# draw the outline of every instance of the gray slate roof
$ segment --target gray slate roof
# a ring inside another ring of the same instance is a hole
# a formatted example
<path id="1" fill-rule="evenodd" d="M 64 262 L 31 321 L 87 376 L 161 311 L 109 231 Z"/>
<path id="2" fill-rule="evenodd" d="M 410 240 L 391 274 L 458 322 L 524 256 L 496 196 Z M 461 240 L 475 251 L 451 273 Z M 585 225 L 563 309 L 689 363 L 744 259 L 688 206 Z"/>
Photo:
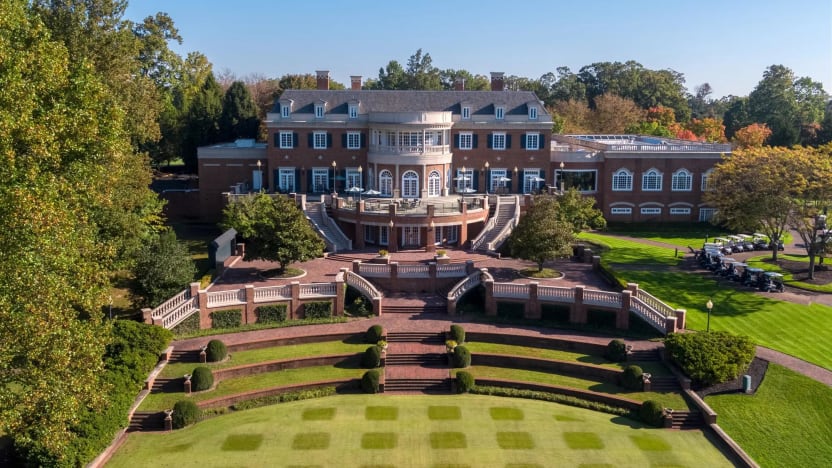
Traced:
<path id="1" fill-rule="evenodd" d="M 360 102 L 362 114 L 370 112 L 449 111 L 455 114 L 461 113 L 460 102 L 470 104 L 472 115 L 493 115 L 495 105 L 505 106 L 505 115 L 525 115 L 529 112 L 526 103 L 541 101 L 534 93 L 529 91 L 431 91 L 397 90 L 285 90 L 280 99 L 293 100 L 293 113 L 314 113 L 314 104 L 322 100 L 327 102 L 327 114 L 347 114 L 349 102 L 355 100 Z M 538 110 L 541 120 L 548 121 L 548 114 L 541 103 Z M 271 111 L 277 114 L 280 110 L 278 100 Z"/>

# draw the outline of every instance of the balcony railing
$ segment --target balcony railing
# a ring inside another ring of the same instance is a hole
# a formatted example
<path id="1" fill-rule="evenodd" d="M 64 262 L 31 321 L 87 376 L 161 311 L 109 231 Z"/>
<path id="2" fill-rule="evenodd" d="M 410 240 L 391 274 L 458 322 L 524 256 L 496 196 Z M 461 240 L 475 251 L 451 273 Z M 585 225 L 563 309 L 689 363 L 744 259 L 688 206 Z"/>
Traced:
<path id="1" fill-rule="evenodd" d="M 450 154 L 450 145 L 370 145 L 370 152 L 390 154 L 415 155 L 435 155 Z"/>

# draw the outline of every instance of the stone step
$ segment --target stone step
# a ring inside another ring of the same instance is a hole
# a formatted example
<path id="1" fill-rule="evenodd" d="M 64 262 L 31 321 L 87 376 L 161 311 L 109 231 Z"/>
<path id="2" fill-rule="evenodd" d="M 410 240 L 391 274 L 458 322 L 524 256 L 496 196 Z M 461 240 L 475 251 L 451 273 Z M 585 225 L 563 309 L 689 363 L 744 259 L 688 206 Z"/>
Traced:
<path id="1" fill-rule="evenodd" d="M 671 427 L 675 429 L 697 429 L 702 427 L 706 424 L 704 418 L 701 412 L 697 411 L 673 411 L 672 418 L 673 422 Z"/>
<path id="2" fill-rule="evenodd" d="M 200 350 L 175 350 L 171 353 L 170 362 L 199 362 Z"/>
<path id="3" fill-rule="evenodd" d="M 429 343 L 444 343 L 444 334 L 435 333 L 413 332 L 388 332 L 387 337 L 387 342 L 406 342 Z"/>
<path id="4" fill-rule="evenodd" d="M 386 379 L 384 386 L 385 393 L 389 392 L 424 393 L 449 393 L 451 389 L 451 384 L 450 379 Z"/>
<path id="5" fill-rule="evenodd" d="M 156 378 L 153 385 L 151 389 L 151 393 L 168 393 L 181 392 L 183 389 L 183 378 Z"/>
<path id="6" fill-rule="evenodd" d="M 164 431 L 164 412 L 140 412 L 136 411 L 133 415 L 127 428 L 128 432 L 147 431 Z"/>
<path id="7" fill-rule="evenodd" d="M 403 306 L 387 305 L 386 302 L 383 306 L 383 313 L 386 314 L 390 313 L 405 314 L 434 314 L 447 313 L 447 307 L 439 306 Z"/>
<path id="8" fill-rule="evenodd" d="M 420 354 L 395 354 L 391 355 L 388 353 L 385 360 L 386 366 L 405 366 L 412 365 L 419 366 L 442 367 L 447 367 L 448 362 L 445 354 L 436 353 Z"/>
<path id="9" fill-rule="evenodd" d="M 633 350 L 628 354 L 627 361 L 660 361 L 660 356 L 657 348 L 650 350 Z"/>

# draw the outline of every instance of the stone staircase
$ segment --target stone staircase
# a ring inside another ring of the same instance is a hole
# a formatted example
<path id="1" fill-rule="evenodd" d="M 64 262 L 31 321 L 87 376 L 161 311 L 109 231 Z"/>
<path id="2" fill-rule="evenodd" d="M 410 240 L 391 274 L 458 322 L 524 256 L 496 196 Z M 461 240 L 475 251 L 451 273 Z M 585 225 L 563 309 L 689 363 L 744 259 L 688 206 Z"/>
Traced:
<path id="1" fill-rule="evenodd" d="M 659 349 L 651 349 L 649 350 L 634 350 L 629 353 L 627 359 L 628 362 L 637 361 L 642 361 L 640 362 L 649 361 L 660 361 Z"/>
<path id="2" fill-rule="evenodd" d="M 412 343 L 435 344 L 442 344 L 444 347 L 444 335 L 440 333 L 420 332 L 388 332 L 387 339 L 387 343 Z M 388 353 L 388 360 L 390 356 Z"/>
<path id="3" fill-rule="evenodd" d="M 164 431 L 164 412 L 143 412 L 135 411 L 128 425 L 127 432 L 152 431 Z"/>
<path id="4" fill-rule="evenodd" d="M 415 393 L 438 394 L 446 394 L 451 392 L 451 383 L 449 378 L 445 379 L 386 379 L 384 387 L 385 393 Z"/>
<path id="5" fill-rule="evenodd" d="M 651 391 L 656 392 L 664 393 L 671 392 L 681 392 L 681 387 L 676 377 L 670 376 L 662 377 L 654 376 L 650 379 L 651 383 Z"/>
<path id="6" fill-rule="evenodd" d="M 405 295 L 385 292 L 385 301 L 383 307 L 383 314 L 447 314 L 447 298 L 433 294 L 419 294 L 413 293 Z"/>
<path id="7" fill-rule="evenodd" d="M 672 414 L 672 429 L 686 430 L 702 428 L 705 424 L 704 417 L 700 411 L 674 411 Z"/>
<path id="8" fill-rule="evenodd" d="M 418 332 L 388 332 L 387 339 L 389 345 L 385 360 L 385 382 L 384 389 L 385 393 L 449 393 L 451 389 L 451 381 L 449 377 L 447 356 L 444 351 L 444 334 L 440 333 Z"/>
<path id="9" fill-rule="evenodd" d="M 178 392 L 183 390 L 183 380 L 185 379 L 181 378 L 156 378 L 151 389 L 151 393 L 167 393 Z"/>
<path id="10" fill-rule="evenodd" d="M 327 246 L 327 249 L 331 252 L 339 252 L 352 249 L 350 244 L 349 246 L 349 241 L 343 233 L 335 226 L 330 225 L 325 222 L 321 210 L 323 205 L 319 202 L 307 202 L 304 213 L 315 228 L 319 235 L 321 235 Z"/>
<path id="11" fill-rule="evenodd" d="M 199 350 L 180 350 L 174 349 L 171 353 L 169 363 L 185 363 L 189 362 L 198 363 L 199 361 Z"/>
<path id="12" fill-rule="evenodd" d="M 446 368 L 448 363 L 447 356 L 441 353 L 430 353 L 428 354 L 404 354 L 388 355 L 385 362 L 387 366 L 399 365 L 404 366 L 437 367 L 442 367 Z"/>
<path id="13" fill-rule="evenodd" d="M 506 225 L 512 220 L 515 215 L 515 197 L 500 197 L 500 202 L 494 215 L 496 219 L 494 224 L 484 235 L 484 237 L 477 250 L 480 251 L 488 251 L 488 245 L 494 241 Z M 495 245 L 493 250 L 497 250 L 500 245 Z"/>

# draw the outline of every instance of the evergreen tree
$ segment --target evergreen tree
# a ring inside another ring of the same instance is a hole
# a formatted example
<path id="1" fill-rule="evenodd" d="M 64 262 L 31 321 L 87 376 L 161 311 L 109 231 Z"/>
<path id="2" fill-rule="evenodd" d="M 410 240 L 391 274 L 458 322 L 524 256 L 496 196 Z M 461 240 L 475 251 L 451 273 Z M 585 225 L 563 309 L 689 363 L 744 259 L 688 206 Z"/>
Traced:
<path id="1" fill-rule="evenodd" d="M 258 129 L 260 124 L 257 114 L 257 108 L 246 85 L 240 81 L 234 81 L 225 93 L 220 123 L 220 130 L 221 140 L 226 141 L 232 141 L 241 138 L 256 138 Z"/>
<path id="2" fill-rule="evenodd" d="M 222 89 L 210 73 L 206 78 L 199 91 L 194 97 L 188 109 L 185 130 L 183 149 L 183 159 L 188 169 L 195 170 L 197 166 L 197 147 L 213 144 L 220 141 L 220 132 L 219 123 L 222 112 L 223 94 Z"/>

